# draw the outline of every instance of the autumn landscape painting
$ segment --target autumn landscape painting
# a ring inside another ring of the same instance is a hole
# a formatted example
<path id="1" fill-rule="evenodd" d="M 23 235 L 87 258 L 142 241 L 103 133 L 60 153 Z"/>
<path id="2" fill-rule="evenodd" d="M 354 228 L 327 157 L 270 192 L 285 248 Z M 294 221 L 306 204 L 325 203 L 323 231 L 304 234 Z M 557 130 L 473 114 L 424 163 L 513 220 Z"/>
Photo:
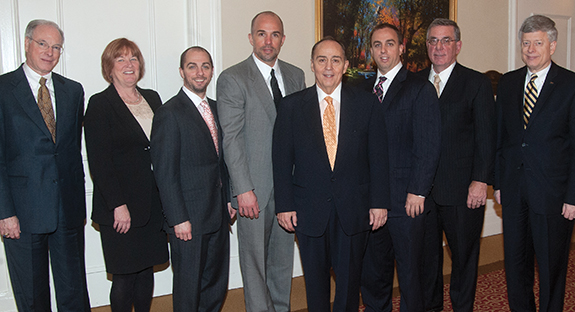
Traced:
<path id="1" fill-rule="evenodd" d="M 332 36 L 342 41 L 347 49 L 346 54 L 351 64 L 347 74 L 348 82 L 354 83 L 375 73 L 374 65 L 369 54 L 369 35 L 374 26 L 380 23 L 390 23 L 396 25 L 402 33 L 406 52 L 403 56 L 403 63 L 410 71 L 416 71 L 427 67 L 428 61 L 425 44 L 427 27 L 434 19 L 440 17 L 449 18 L 450 6 L 450 0 L 317 0 L 322 2 L 322 19 L 321 24 L 323 36 Z"/>

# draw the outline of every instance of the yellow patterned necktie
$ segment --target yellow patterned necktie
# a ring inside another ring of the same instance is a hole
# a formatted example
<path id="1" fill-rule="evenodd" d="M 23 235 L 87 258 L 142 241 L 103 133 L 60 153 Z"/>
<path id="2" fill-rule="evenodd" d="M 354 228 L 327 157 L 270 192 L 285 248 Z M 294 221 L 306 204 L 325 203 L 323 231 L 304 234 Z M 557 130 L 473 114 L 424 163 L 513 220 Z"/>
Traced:
<path id="1" fill-rule="evenodd" d="M 441 80 L 439 75 L 436 74 L 434 77 L 434 86 L 436 90 L 438 98 L 439 98 L 441 94 L 440 89 L 440 84 Z"/>
<path id="2" fill-rule="evenodd" d="M 323 129 L 324 139 L 329 160 L 332 171 L 334 167 L 337 149 L 337 132 L 335 118 L 335 109 L 333 104 L 333 100 L 330 96 L 326 96 L 324 99 L 328 104 L 324 111 L 323 118 Z"/>
<path id="3" fill-rule="evenodd" d="M 40 87 L 38 91 L 38 98 L 37 103 L 41 112 L 42 116 L 47 127 L 51 134 L 53 142 L 55 143 L 56 137 L 56 123 L 52 104 L 49 91 L 46 85 L 46 80 L 43 76 L 40 80 Z"/>
<path id="4" fill-rule="evenodd" d="M 525 92 L 525 98 L 523 110 L 523 119 L 524 121 L 523 126 L 525 130 L 529 122 L 530 117 L 533 111 L 538 95 L 538 91 L 534 81 L 539 77 L 535 74 L 532 74 L 530 80 L 527 85 Z"/>

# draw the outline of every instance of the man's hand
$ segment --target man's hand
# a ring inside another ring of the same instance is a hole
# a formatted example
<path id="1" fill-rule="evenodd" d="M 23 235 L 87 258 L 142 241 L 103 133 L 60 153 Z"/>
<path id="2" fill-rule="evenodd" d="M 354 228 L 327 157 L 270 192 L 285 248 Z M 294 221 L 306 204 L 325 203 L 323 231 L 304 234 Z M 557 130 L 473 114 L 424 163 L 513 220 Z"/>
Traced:
<path id="1" fill-rule="evenodd" d="M 255 219 L 259 218 L 259 213 L 260 211 L 256 195 L 253 190 L 237 195 L 238 205 L 238 209 L 240 216 L 244 217 L 248 217 L 251 219 Z"/>
<path id="2" fill-rule="evenodd" d="M 297 227 L 297 219 L 296 212 L 294 211 L 289 211 L 291 212 L 286 212 L 278 213 L 277 216 L 278 222 L 280 226 L 289 232 L 293 232 L 295 231 L 295 227 Z"/>
<path id="3" fill-rule="evenodd" d="M 370 223 L 368 224 L 372 225 L 372 231 L 374 231 L 381 227 L 385 224 L 387 220 L 388 210 L 386 209 L 373 208 L 369 210 L 370 218 Z"/>
<path id="4" fill-rule="evenodd" d="M 232 207 L 231 202 L 228 202 L 227 206 L 229 215 L 231 220 L 233 220 L 236 215 L 237 211 L 237 210 Z"/>
<path id="5" fill-rule="evenodd" d="M 501 205 L 501 195 L 500 190 L 494 190 L 494 197 L 497 203 Z"/>
<path id="6" fill-rule="evenodd" d="M 476 181 L 472 181 L 469 186 L 468 190 L 467 205 L 468 208 L 475 209 L 485 205 L 487 197 L 487 184 L 483 182 Z"/>
<path id="7" fill-rule="evenodd" d="M 408 216 L 414 218 L 424 212 L 424 206 L 425 198 L 414 194 L 409 193 L 408 192 L 405 206 L 406 210 Z"/>
<path id="8" fill-rule="evenodd" d="M 114 209 L 114 222 L 113 226 L 116 231 L 121 234 L 123 234 L 127 233 L 131 226 L 131 220 L 130 213 L 128 209 L 126 204 L 122 204 L 124 205 L 119 206 Z"/>
<path id="9" fill-rule="evenodd" d="M 19 239 L 21 231 L 20 232 L 20 227 L 18 218 L 15 216 L 13 216 L 0 220 L 0 233 L 4 238 L 15 239 Z"/>
<path id="10" fill-rule="evenodd" d="M 188 221 L 186 221 L 181 223 L 174 226 L 174 228 L 175 234 L 177 238 L 184 241 L 188 241 L 192 239 L 191 227 L 191 223 Z"/>
<path id="11" fill-rule="evenodd" d="M 575 217 L 575 205 L 571 205 L 566 203 L 564 203 L 562 211 L 562 215 L 565 216 L 563 217 L 569 220 L 573 220 Z"/>

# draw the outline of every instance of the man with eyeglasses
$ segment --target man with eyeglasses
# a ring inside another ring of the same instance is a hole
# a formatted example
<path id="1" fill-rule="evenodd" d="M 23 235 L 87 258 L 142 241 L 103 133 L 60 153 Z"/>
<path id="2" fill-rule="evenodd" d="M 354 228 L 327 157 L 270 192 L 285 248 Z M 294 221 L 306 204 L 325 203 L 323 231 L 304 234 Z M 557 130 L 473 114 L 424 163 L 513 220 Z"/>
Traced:
<path id="1" fill-rule="evenodd" d="M 0 193 L 0 233 L 3 237 L 8 267 L 18 311 L 50 311 L 49 267 L 48 258 L 52 268 L 58 311 L 90 311 L 86 280 L 84 254 L 84 226 L 86 217 L 84 175 L 81 152 L 81 136 L 84 107 L 84 91 L 80 84 L 52 72 L 59 60 L 64 39 L 62 30 L 54 22 L 43 20 L 33 20 L 27 26 L 25 36 L 25 48 L 26 62 L 15 71 L 0 76 Z"/>
<path id="2" fill-rule="evenodd" d="M 485 75 L 461 65 L 456 60 L 462 46 L 459 27 L 453 20 L 438 18 L 433 21 L 428 28 L 427 37 L 427 49 L 432 65 L 417 74 L 429 80 L 436 88 L 441 114 L 441 154 L 432 190 L 426 201 L 426 210 L 430 211 L 426 222 L 424 268 L 424 278 L 426 306 L 426 311 L 443 311 L 443 231 L 445 233 L 452 257 L 452 267 L 450 293 L 454 311 L 473 311 L 476 285 L 481 231 L 483 227 L 485 204 L 487 196 L 487 185 L 492 183 L 494 166 L 496 123 L 494 98 L 490 81 Z"/>
<path id="3" fill-rule="evenodd" d="M 398 280 L 401 291 L 401 311 L 409 311 L 419 312 L 424 310 L 423 287 L 421 276 L 425 219 L 428 213 L 424 209 L 424 202 L 430 191 L 439 156 L 440 136 L 440 115 L 437 96 L 433 87 L 426 79 L 420 78 L 403 66 L 400 58 L 405 49 L 402 35 L 396 26 L 385 23 L 375 26 L 370 36 L 370 55 L 377 65 L 377 72 L 374 78 L 366 80 L 362 86 L 365 90 L 373 94 L 384 113 L 388 139 L 389 162 L 390 206 L 387 224 L 380 228 L 371 232 L 363 262 L 361 289 L 366 312 L 392 310 L 391 300 L 392 296 L 394 271 L 394 259 L 397 265 Z"/>

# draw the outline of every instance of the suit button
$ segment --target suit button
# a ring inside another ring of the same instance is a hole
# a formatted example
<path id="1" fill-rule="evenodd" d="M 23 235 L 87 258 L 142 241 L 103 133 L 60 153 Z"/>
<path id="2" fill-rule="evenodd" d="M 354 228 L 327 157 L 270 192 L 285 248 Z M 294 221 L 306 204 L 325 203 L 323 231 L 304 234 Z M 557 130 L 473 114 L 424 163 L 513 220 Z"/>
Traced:
<path id="1" fill-rule="evenodd" d="M 521 147 L 522 145 L 522 147 L 526 147 L 529 145 L 526 143 L 522 143 Z"/>
<path id="2" fill-rule="evenodd" d="M 144 151 L 146 151 L 150 150 L 150 146 L 146 146 L 145 148 L 144 146 Z"/>
<path id="3" fill-rule="evenodd" d="M 331 178 L 331 182 L 335 182 L 336 180 L 336 178 Z"/>
<path id="4" fill-rule="evenodd" d="M 328 200 L 326 201 L 331 202 L 332 200 L 332 198 L 330 197 L 326 199 Z"/>
<path id="5" fill-rule="evenodd" d="M 55 184 L 59 183 L 58 182 L 58 181 L 54 179 L 53 182 Z"/>

